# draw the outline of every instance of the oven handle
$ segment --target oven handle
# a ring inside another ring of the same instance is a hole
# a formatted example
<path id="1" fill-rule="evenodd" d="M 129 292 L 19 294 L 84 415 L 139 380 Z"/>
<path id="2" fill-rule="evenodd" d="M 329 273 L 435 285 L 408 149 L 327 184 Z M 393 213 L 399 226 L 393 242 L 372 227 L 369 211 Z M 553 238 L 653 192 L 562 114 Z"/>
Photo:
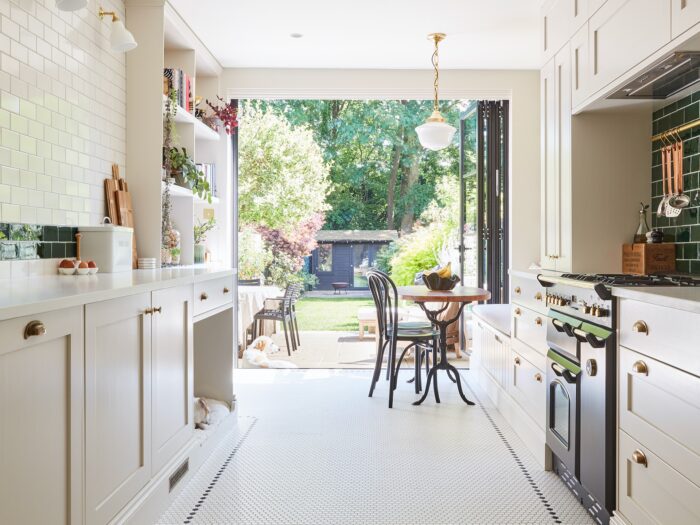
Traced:
<path id="1" fill-rule="evenodd" d="M 581 372 L 580 366 L 576 363 L 566 358 L 550 348 L 547 355 L 549 361 L 551 361 L 550 367 L 555 374 L 559 377 L 563 377 L 568 383 L 572 384 L 576 383 L 577 377 Z"/>
<path id="2" fill-rule="evenodd" d="M 558 377 L 563 377 L 566 382 L 572 384 L 576 384 L 576 375 L 573 374 L 568 370 L 562 367 L 553 361 L 550 366 L 551 368 Z"/>

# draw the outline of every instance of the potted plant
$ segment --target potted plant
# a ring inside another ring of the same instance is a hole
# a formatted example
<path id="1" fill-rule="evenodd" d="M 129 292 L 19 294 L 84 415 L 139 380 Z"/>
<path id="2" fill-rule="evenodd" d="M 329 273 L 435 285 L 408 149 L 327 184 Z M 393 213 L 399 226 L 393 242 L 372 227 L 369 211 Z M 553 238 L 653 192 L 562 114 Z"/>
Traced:
<path id="1" fill-rule="evenodd" d="M 195 194 L 211 203 L 211 192 L 210 185 L 203 173 L 197 167 L 194 161 L 188 155 L 186 148 L 171 147 L 167 152 L 167 158 L 172 173 L 178 185 L 190 189 Z"/>
<path id="2" fill-rule="evenodd" d="M 194 227 L 194 260 L 195 264 L 204 262 L 205 256 L 205 251 L 206 247 L 204 243 L 207 235 L 215 226 L 216 222 L 214 217 L 212 217 L 205 222 L 198 221 L 198 222 Z"/>

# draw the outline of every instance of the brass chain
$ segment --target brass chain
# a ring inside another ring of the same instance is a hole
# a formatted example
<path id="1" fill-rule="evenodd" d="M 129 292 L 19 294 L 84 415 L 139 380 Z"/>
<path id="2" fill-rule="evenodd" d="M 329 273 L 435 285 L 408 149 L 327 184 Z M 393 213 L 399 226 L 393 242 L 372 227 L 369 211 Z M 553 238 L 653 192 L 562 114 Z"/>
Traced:
<path id="1" fill-rule="evenodd" d="M 439 38 L 436 36 L 434 39 L 434 52 L 432 56 L 432 62 L 434 69 L 435 73 L 434 78 L 434 110 L 439 110 L 438 95 L 439 75 L 438 60 L 439 62 L 438 49 Z"/>

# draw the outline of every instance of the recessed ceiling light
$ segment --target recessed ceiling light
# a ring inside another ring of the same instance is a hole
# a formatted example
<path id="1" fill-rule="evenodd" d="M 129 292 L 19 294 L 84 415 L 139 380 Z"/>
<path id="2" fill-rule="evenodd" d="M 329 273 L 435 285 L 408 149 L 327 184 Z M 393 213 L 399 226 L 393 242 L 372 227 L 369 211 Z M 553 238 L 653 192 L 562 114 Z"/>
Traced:
<path id="1" fill-rule="evenodd" d="M 303 34 L 299 33 L 291 33 L 290 36 L 292 38 L 299 39 L 303 37 Z"/>

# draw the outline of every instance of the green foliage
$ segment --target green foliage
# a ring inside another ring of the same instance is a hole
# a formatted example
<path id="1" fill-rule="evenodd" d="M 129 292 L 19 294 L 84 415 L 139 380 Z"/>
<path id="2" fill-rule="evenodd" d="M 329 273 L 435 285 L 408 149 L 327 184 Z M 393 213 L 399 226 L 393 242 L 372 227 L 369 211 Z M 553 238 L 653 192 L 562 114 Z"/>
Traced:
<path id="1" fill-rule="evenodd" d="M 272 112 L 266 112 L 248 104 L 240 116 L 239 141 L 239 220 L 241 225 L 255 225 L 291 232 L 296 226 L 313 215 L 327 210 L 326 196 L 329 188 L 328 167 L 324 160 L 322 150 L 315 141 L 312 131 L 305 125 L 294 126 L 286 119 Z"/>
<path id="2" fill-rule="evenodd" d="M 255 279 L 264 276 L 265 270 L 272 260 L 272 254 L 265 245 L 261 236 L 250 227 L 244 227 L 239 231 L 238 242 L 239 253 L 238 274 L 240 279 Z"/>
<path id="3" fill-rule="evenodd" d="M 409 235 L 403 236 L 397 243 L 399 248 L 391 261 L 392 272 L 391 276 L 397 285 L 404 286 L 414 284 L 415 275 L 420 271 L 432 268 L 438 264 L 438 255 L 442 247 L 444 240 L 441 229 L 434 227 L 423 227 Z"/>
<path id="4" fill-rule="evenodd" d="M 197 167 L 193 159 L 189 157 L 186 148 L 182 148 L 172 147 L 167 152 L 167 156 L 171 170 L 180 184 L 187 187 L 190 187 L 193 193 L 207 200 L 210 204 L 212 200 L 210 185 L 203 173 Z"/>
<path id="5" fill-rule="evenodd" d="M 392 274 L 392 266 L 391 262 L 393 258 L 397 253 L 399 249 L 399 244 L 396 242 L 392 242 L 381 247 L 377 252 L 375 256 L 375 262 L 377 269 L 378 269 L 388 274 Z"/>
<path id="6" fill-rule="evenodd" d="M 195 245 L 204 243 L 206 239 L 208 232 L 212 230 L 216 226 L 216 221 L 214 217 L 212 217 L 204 222 L 198 221 L 193 230 L 194 236 L 194 243 Z"/>

